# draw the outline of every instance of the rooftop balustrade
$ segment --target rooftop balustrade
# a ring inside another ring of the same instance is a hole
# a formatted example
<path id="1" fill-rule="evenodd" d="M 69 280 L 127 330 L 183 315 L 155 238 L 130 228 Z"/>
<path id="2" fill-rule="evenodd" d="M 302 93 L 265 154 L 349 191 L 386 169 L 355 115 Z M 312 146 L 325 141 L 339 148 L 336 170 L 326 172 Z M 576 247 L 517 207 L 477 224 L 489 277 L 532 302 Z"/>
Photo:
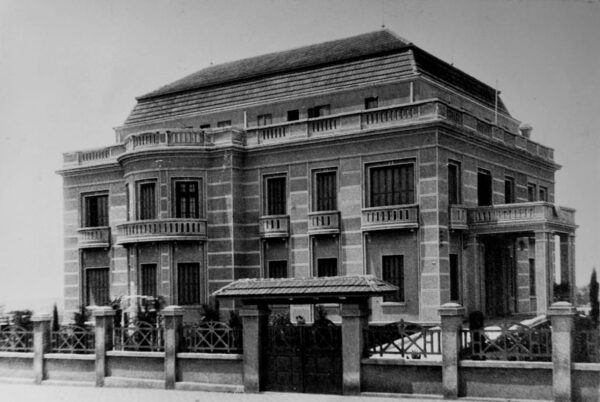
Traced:
<path id="1" fill-rule="evenodd" d="M 64 153 L 64 167 L 69 167 L 93 165 L 115 162 L 118 156 L 130 152 L 169 147 L 185 147 L 208 148 L 231 145 L 248 146 L 250 147 L 282 143 L 314 137 L 323 137 L 377 129 L 397 127 L 427 122 L 444 121 L 474 134 L 549 161 L 553 161 L 553 150 L 536 143 L 520 135 L 514 134 L 488 122 L 483 121 L 464 111 L 455 109 L 436 99 L 431 99 L 408 104 L 387 106 L 373 109 L 347 112 L 326 116 L 280 123 L 259 127 L 232 127 L 201 130 L 195 129 L 173 129 L 143 132 L 131 134 L 120 144 L 109 147 L 68 153 Z"/>

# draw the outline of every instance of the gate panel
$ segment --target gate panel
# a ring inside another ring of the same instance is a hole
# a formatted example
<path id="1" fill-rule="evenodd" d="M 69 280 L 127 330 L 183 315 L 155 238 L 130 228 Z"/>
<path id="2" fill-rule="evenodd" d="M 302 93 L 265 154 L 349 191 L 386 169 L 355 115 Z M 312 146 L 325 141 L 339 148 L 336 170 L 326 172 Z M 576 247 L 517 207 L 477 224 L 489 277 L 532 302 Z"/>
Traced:
<path id="1" fill-rule="evenodd" d="M 326 393 L 342 393 L 341 328 L 335 325 L 321 326 L 295 326 L 290 324 L 269 326 L 268 335 L 265 346 L 265 390 L 285 392 Z"/>

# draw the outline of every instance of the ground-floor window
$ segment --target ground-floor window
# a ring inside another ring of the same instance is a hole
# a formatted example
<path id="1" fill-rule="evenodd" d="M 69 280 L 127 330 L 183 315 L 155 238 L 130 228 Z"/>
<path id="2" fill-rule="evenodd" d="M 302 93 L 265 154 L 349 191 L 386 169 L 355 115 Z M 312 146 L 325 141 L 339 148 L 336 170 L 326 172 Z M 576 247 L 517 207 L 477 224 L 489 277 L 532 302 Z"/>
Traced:
<path id="1" fill-rule="evenodd" d="M 269 261 L 268 266 L 268 278 L 287 278 L 287 260 L 278 260 L 276 261 Z"/>
<path id="2" fill-rule="evenodd" d="M 109 267 L 103 267 L 101 268 L 89 268 L 85 269 L 85 293 L 86 305 L 108 305 L 110 301 L 109 290 Z"/>
<path id="3" fill-rule="evenodd" d="M 384 302 L 405 302 L 404 285 L 404 255 L 389 255 L 387 256 L 382 256 L 382 279 L 387 282 L 398 287 L 398 291 L 394 295 L 386 296 L 384 298 Z"/>
<path id="4" fill-rule="evenodd" d="M 450 297 L 451 301 L 459 301 L 460 295 L 459 289 L 460 285 L 459 278 L 459 267 L 458 254 L 449 254 L 450 270 Z"/>
<path id="5" fill-rule="evenodd" d="M 178 305 L 196 305 L 201 303 L 200 290 L 200 263 L 191 263 L 177 263 Z"/>
<path id="6" fill-rule="evenodd" d="M 149 296 L 157 296 L 157 269 L 156 264 L 142 264 L 140 271 L 140 277 L 141 285 L 140 290 L 142 295 Z"/>
<path id="7" fill-rule="evenodd" d="M 330 277 L 337 276 L 337 258 L 319 258 L 317 261 L 317 277 Z"/>

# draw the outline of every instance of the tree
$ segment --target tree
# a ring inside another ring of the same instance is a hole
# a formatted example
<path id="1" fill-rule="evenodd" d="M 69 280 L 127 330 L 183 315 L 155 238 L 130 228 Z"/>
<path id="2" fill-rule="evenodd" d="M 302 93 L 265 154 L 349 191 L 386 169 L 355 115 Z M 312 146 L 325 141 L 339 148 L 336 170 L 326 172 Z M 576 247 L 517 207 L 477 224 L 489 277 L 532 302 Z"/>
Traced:
<path id="1" fill-rule="evenodd" d="M 590 302 L 591 312 L 590 310 L 590 315 L 593 321 L 597 325 L 598 323 L 599 316 L 600 310 L 600 304 L 598 299 L 599 291 L 599 285 L 597 279 L 597 274 L 595 268 L 594 268 L 591 276 L 589 288 Z"/>
<path id="2" fill-rule="evenodd" d="M 58 312 L 56 302 L 53 307 L 52 320 L 52 331 L 57 332 L 60 330 L 60 325 Z"/>

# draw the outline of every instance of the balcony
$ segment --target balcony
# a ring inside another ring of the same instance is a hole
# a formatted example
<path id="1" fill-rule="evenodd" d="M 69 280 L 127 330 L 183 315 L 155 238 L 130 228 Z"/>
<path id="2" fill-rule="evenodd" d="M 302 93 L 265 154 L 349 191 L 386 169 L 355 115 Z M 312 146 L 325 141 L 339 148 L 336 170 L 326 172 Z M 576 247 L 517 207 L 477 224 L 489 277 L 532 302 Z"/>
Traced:
<path id="1" fill-rule="evenodd" d="M 362 219 L 361 224 L 362 230 L 374 230 L 397 229 L 414 229 L 419 227 L 419 220 L 418 205 L 405 205 L 403 206 L 391 206 L 366 208 L 362 210 Z"/>
<path id="2" fill-rule="evenodd" d="M 270 216 L 264 216 L 259 219 L 259 233 L 261 238 L 274 238 L 289 237 L 289 216 L 285 215 L 272 215 Z"/>
<path id="3" fill-rule="evenodd" d="M 78 246 L 80 249 L 85 248 L 106 248 L 110 247 L 110 227 L 93 227 L 91 228 L 82 228 L 78 229 Z"/>
<path id="4" fill-rule="evenodd" d="M 451 205 L 449 209 L 449 228 L 453 230 L 468 230 L 467 208 L 463 206 L 459 205 Z"/>
<path id="5" fill-rule="evenodd" d="M 333 234 L 339 234 L 340 230 L 340 224 L 339 211 L 327 211 L 323 212 L 314 212 L 308 214 L 308 235 Z"/>
<path id="6" fill-rule="evenodd" d="M 205 241 L 207 238 L 207 229 L 206 220 L 194 219 L 162 219 L 160 220 L 149 220 L 128 222 L 117 226 L 118 231 L 117 244 L 123 244 L 145 242 L 168 241 L 183 241 L 187 240 L 198 241 Z"/>
<path id="7" fill-rule="evenodd" d="M 530 231 L 534 230 L 565 229 L 567 230 L 576 228 L 574 216 L 575 211 L 569 208 L 556 206 L 553 204 L 545 202 L 527 202 L 529 203 L 507 204 L 481 207 L 469 208 L 468 213 L 468 220 L 469 228 L 480 232 L 491 231 L 501 232 L 503 228 L 510 230 L 519 230 L 520 228 Z"/>

